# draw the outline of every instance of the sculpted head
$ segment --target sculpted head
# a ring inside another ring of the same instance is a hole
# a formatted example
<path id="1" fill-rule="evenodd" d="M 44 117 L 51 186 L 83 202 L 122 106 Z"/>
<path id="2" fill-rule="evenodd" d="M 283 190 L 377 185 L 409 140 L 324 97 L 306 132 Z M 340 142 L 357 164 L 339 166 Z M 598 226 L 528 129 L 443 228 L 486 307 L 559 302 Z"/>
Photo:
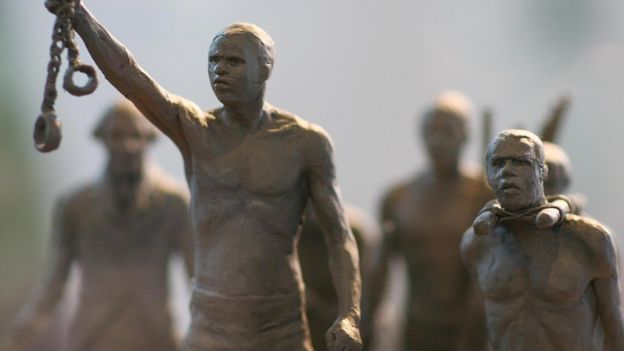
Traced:
<path id="1" fill-rule="evenodd" d="M 572 168 L 571 163 L 565 151 L 561 147 L 556 144 L 548 142 L 544 142 L 545 163 L 548 168 L 548 175 L 544 182 L 544 190 L 546 195 L 551 195 L 562 194 L 566 192 L 571 182 Z"/>
<path id="2" fill-rule="evenodd" d="M 421 130 L 431 162 L 436 171 L 443 174 L 456 171 L 458 167 L 460 155 L 463 147 L 468 137 L 468 126 L 471 116 L 472 105 L 469 99 L 461 93 L 453 91 L 447 91 L 440 94 L 431 108 L 425 113 Z"/>
<path id="3" fill-rule="evenodd" d="M 274 57 L 274 43 L 271 37 L 258 26 L 247 23 L 235 23 L 228 26 L 215 36 L 209 50 L 209 60 L 208 69 L 211 86 L 217 98 L 224 104 L 231 104 L 252 102 L 264 96 L 265 83 L 270 76 L 273 67 Z"/>
<path id="4" fill-rule="evenodd" d="M 145 152 L 148 145 L 152 143 L 157 137 L 157 131 L 137 109 L 129 101 L 120 101 L 112 106 L 103 114 L 94 131 L 93 135 L 104 144 L 109 156 L 109 167 L 110 171 L 117 175 L 124 175 L 133 174 L 140 171 L 143 165 Z"/>
<path id="5" fill-rule="evenodd" d="M 525 130 L 509 129 L 500 133 L 489 146 L 486 156 L 486 167 L 488 181 L 502 207 L 508 210 L 515 211 L 534 206 L 541 205 L 545 200 L 543 183 L 548 174 L 548 169 L 545 164 L 543 143 L 537 135 Z"/>

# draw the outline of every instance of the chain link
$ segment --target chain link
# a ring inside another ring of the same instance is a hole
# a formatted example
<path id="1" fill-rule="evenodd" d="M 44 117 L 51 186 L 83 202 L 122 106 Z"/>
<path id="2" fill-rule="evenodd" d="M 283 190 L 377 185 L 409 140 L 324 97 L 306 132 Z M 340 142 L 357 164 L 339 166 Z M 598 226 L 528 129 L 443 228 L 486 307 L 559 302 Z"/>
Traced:
<path id="1" fill-rule="evenodd" d="M 79 59 L 79 51 L 75 39 L 75 34 L 71 21 L 75 11 L 75 0 L 62 0 L 55 12 L 56 18 L 52 33 L 52 42 L 50 46 L 50 58 L 47 68 L 47 75 L 44 90 L 44 97 L 41 107 L 41 113 L 36 122 L 34 135 L 36 148 L 41 151 L 47 152 L 57 148 L 61 138 L 60 122 L 54 113 L 54 104 L 58 95 L 56 84 L 62 61 L 61 56 L 64 50 L 67 50 L 68 67 L 65 76 L 64 89 L 76 96 L 89 94 L 97 87 L 97 80 L 93 67 L 82 64 Z M 82 87 L 76 86 L 73 82 L 73 76 L 74 72 L 82 72 L 88 76 L 88 83 Z"/>

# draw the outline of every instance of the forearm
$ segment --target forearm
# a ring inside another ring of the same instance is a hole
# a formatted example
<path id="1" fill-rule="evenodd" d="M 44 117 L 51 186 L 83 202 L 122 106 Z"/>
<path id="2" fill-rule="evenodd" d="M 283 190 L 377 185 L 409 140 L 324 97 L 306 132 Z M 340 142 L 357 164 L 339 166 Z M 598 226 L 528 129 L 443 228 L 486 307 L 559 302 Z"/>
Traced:
<path id="1" fill-rule="evenodd" d="M 350 230 L 346 229 L 340 234 L 332 236 L 341 238 L 328 241 L 328 248 L 330 268 L 332 277 L 339 301 L 339 318 L 348 318 L 359 324 L 360 316 L 361 282 L 359 267 L 359 257 L 356 242 Z"/>
<path id="2" fill-rule="evenodd" d="M 97 20 L 84 5 L 80 4 L 76 10 L 72 21 L 74 28 L 82 39 L 93 60 L 109 82 L 123 95 L 134 103 L 153 124 L 170 137 L 176 134 L 176 126 L 173 120 L 177 115 L 168 93 L 157 84 L 136 62 L 134 58 L 127 48 L 115 38 Z"/>

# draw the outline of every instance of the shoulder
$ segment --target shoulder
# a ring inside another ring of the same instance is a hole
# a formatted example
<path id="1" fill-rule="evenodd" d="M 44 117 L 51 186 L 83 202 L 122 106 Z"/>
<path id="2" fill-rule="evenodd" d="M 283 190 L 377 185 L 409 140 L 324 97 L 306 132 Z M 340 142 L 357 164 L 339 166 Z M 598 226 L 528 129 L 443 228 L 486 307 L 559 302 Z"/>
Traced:
<path id="1" fill-rule="evenodd" d="M 612 239 L 610 231 L 607 228 L 597 221 L 591 218 L 572 214 L 567 214 L 561 227 L 569 234 L 585 243 L 592 251 L 599 250 L 612 245 Z"/>
<path id="2" fill-rule="evenodd" d="M 272 112 L 271 132 L 289 136 L 288 138 L 293 144 L 305 161 L 309 169 L 322 169 L 333 168 L 333 144 L 327 132 L 321 127 L 286 111 L 274 108 Z"/>
<path id="3" fill-rule="evenodd" d="M 407 181 L 402 181 L 395 184 L 385 191 L 382 196 L 381 202 L 382 208 L 386 208 L 396 203 L 405 196 L 413 186 L 419 182 L 419 178 L 415 178 Z"/>
<path id="4" fill-rule="evenodd" d="M 273 107 L 271 107 L 272 125 L 272 129 L 294 134 L 300 142 L 306 146 L 315 148 L 318 147 L 325 149 L 331 149 L 332 145 L 331 140 L 327 132 L 321 127 L 302 118 L 301 118 L 290 112 Z"/>
<path id="5" fill-rule="evenodd" d="M 609 230 L 599 222 L 591 218 L 572 214 L 567 214 L 564 222 L 561 226 L 565 233 L 582 242 L 589 251 L 592 257 L 597 264 L 598 271 L 610 270 L 610 267 L 614 266 L 616 259 L 616 251 L 613 237 Z"/>
<path id="6" fill-rule="evenodd" d="M 486 235 L 476 235 L 471 225 L 463 234 L 460 246 L 460 250 L 462 258 L 465 263 L 469 265 L 474 264 L 478 259 L 487 245 L 488 241 L 491 240 L 493 233 Z"/>
<path id="7" fill-rule="evenodd" d="M 185 98 L 176 95 L 172 95 L 171 99 L 175 106 L 179 119 L 182 124 L 189 124 L 197 126 L 207 126 L 211 121 L 215 119 L 215 114 L 218 109 L 208 110 L 210 111 L 205 111 L 193 102 Z"/>
<path id="8" fill-rule="evenodd" d="M 101 186 L 102 185 L 98 182 L 93 183 L 85 184 L 74 189 L 66 193 L 60 197 L 57 201 L 57 207 L 63 207 L 67 211 L 74 210 L 83 209 L 90 204 L 98 200 L 100 192 Z"/>

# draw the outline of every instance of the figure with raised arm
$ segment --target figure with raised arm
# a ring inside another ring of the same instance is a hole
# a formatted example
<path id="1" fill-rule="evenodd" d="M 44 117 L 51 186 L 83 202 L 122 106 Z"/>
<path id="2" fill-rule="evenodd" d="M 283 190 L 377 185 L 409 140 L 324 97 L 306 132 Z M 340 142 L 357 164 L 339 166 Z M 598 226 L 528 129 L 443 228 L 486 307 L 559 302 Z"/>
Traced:
<path id="1" fill-rule="evenodd" d="M 331 271 L 339 301 L 338 317 L 327 333 L 326 340 L 331 351 L 359 350 L 360 282 L 357 246 L 346 221 L 337 186 L 330 139 L 323 129 L 292 114 L 271 105 L 264 99 L 266 82 L 271 74 L 274 60 L 274 42 L 267 33 L 255 25 L 244 23 L 231 24 L 213 38 L 208 55 L 208 73 L 212 90 L 223 106 L 207 111 L 200 109 L 195 103 L 166 91 L 140 67 L 128 50 L 95 19 L 82 2 L 77 1 L 72 23 L 98 67 L 113 86 L 135 104 L 147 118 L 176 144 L 182 154 L 188 184 L 191 190 L 191 216 L 196 234 L 196 261 L 191 308 L 191 324 L 183 350 L 233 350 L 240 351 L 253 350 L 294 351 L 311 349 L 303 295 L 304 288 L 296 248 L 297 238 L 305 206 L 310 200 L 326 238 Z M 47 0 L 48 9 L 54 12 L 59 0 Z"/>
<path id="2" fill-rule="evenodd" d="M 139 350 L 162 351 L 174 351 L 177 347 L 168 306 L 168 267 L 173 254 L 181 254 L 185 261 L 188 273 L 192 276 L 192 231 L 189 215 L 189 198 L 186 190 L 163 173 L 146 157 L 146 149 L 155 139 L 158 133 L 129 102 L 125 101 L 115 105 L 105 113 L 94 132 L 95 137 L 102 142 L 108 154 L 108 161 L 100 179 L 80 188 L 66 196 L 57 204 L 48 263 L 43 278 L 28 304 L 23 308 L 4 339 L 0 351 L 31 351 L 40 346 L 41 338 L 51 325 L 72 266 L 80 267 L 80 288 L 77 310 L 71 321 L 65 351 L 135 351 Z"/>
<path id="3" fill-rule="evenodd" d="M 484 302 L 489 340 L 494 350 L 542 350 L 546 351 L 565 350 L 593 351 L 599 349 L 595 342 L 596 325 L 600 323 L 604 332 L 604 351 L 624 350 L 624 329 L 620 312 L 616 255 L 611 235 L 602 225 L 591 219 L 567 213 L 554 226 L 543 228 L 536 219 L 539 212 L 552 206 L 545 200 L 544 181 L 548 174 L 542 141 L 531 132 L 520 130 L 507 130 L 500 133 L 489 146 L 486 158 L 487 177 L 500 206 L 499 219 L 489 232 L 477 236 L 472 228 L 466 232 L 461 245 L 462 257 L 479 285 Z"/>

